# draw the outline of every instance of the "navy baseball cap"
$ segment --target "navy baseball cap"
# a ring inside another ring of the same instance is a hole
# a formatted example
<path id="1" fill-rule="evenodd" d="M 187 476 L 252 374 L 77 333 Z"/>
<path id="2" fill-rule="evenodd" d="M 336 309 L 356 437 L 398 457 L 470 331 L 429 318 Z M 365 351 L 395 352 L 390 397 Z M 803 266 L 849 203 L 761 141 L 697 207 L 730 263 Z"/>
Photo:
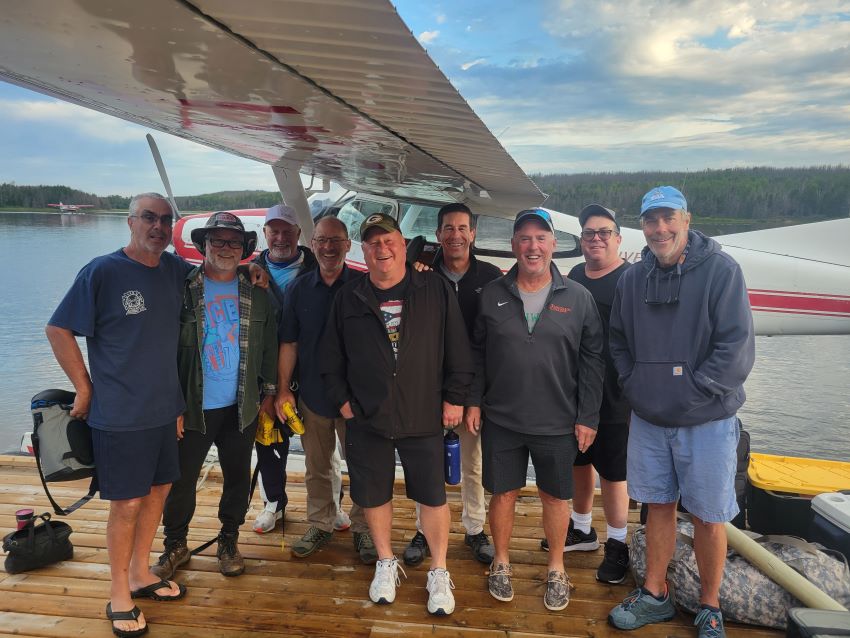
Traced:
<path id="1" fill-rule="evenodd" d="M 551 216 L 545 209 L 537 208 L 520 211 L 516 216 L 513 228 L 514 233 L 525 221 L 531 219 L 538 220 L 544 223 L 547 227 L 549 231 L 555 233 Z"/>
<path id="2" fill-rule="evenodd" d="M 683 194 L 677 189 L 671 186 L 660 186 L 653 189 L 646 193 L 642 199 L 640 217 L 650 210 L 660 208 L 667 208 L 675 210 L 683 210 L 687 211 L 687 203 Z"/>

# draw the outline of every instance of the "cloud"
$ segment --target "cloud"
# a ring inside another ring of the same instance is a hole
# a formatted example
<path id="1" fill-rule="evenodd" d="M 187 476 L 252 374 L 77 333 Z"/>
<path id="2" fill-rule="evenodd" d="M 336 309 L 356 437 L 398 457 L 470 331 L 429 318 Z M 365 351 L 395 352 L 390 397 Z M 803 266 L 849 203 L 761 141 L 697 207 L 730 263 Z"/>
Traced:
<path id="1" fill-rule="evenodd" d="M 443 24 L 447 21 L 447 17 L 446 15 L 441 13 L 436 16 L 436 20 L 437 24 Z"/>
<path id="2" fill-rule="evenodd" d="M 421 33 L 418 37 L 418 41 L 422 44 L 427 44 L 432 42 L 439 36 L 440 32 L 439 30 L 433 30 L 431 31 L 425 31 Z"/>
<path id="3" fill-rule="evenodd" d="M 482 64 L 486 62 L 486 58 L 479 58 L 473 61 L 464 63 L 459 67 L 464 71 L 467 71 L 472 68 L 478 65 Z"/>
<path id="4" fill-rule="evenodd" d="M 60 101 L 0 99 L 0 116 L 7 120 L 36 125 L 58 127 L 76 132 L 86 137 L 108 142 L 121 143 L 136 139 L 140 136 L 140 127 L 127 122 L 83 107 Z"/>

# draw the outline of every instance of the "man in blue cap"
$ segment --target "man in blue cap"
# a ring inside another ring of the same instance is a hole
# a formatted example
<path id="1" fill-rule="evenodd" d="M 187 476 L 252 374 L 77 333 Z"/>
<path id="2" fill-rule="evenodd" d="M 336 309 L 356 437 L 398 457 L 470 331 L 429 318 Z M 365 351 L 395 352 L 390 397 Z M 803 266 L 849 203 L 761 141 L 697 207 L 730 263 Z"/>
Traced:
<path id="1" fill-rule="evenodd" d="M 694 548 L 700 573 L 702 607 L 695 620 L 699 638 L 720 638 L 725 635 L 719 604 L 719 592 L 727 548 L 724 524 L 739 512 L 734 487 L 739 429 L 736 413 L 745 400 L 743 385 L 754 363 L 753 323 L 745 284 L 740 267 L 715 241 L 689 228 L 691 218 L 683 193 L 669 185 L 651 189 L 642 199 L 640 222 L 648 245 L 643 251 L 641 263 L 623 273 L 615 294 L 610 323 L 610 350 L 623 390 L 632 409 L 627 457 L 628 495 L 649 505 L 646 529 L 647 561 L 646 581 L 608 614 L 609 623 L 623 630 L 672 619 L 676 612 L 664 578 L 675 548 L 677 499 L 694 516 Z"/>

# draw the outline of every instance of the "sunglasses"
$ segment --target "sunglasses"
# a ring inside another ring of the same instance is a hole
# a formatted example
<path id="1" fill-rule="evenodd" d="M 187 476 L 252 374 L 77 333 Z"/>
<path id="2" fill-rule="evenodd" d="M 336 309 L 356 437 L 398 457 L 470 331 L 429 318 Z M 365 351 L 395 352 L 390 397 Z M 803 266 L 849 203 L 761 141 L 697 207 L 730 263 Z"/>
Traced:
<path id="1" fill-rule="evenodd" d="M 612 229 L 592 230 L 587 230 L 581 231 L 580 235 L 583 240 L 590 242 L 597 236 L 603 241 L 607 241 L 615 234 L 619 234 L 618 232 Z"/>
<path id="2" fill-rule="evenodd" d="M 230 240 L 207 238 L 207 242 L 214 248 L 222 248 L 226 245 L 228 247 L 232 249 L 239 249 L 243 248 L 244 244 L 244 240 Z"/>

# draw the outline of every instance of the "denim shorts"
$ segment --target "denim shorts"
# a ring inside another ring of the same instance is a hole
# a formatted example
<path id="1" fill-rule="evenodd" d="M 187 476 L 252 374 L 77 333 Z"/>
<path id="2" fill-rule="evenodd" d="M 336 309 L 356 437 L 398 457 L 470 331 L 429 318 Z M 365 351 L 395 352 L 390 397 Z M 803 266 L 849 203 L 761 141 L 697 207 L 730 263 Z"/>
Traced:
<path id="1" fill-rule="evenodd" d="M 682 505 L 695 516 L 706 522 L 720 523 L 732 520 L 739 512 L 735 489 L 735 478 L 737 462 L 737 445 L 740 434 L 737 416 L 688 427 L 663 427 L 647 422 L 632 412 L 628 444 L 627 463 L 628 493 L 634 500 L 645 503 L 673 503 L 681 496 Z"/>

